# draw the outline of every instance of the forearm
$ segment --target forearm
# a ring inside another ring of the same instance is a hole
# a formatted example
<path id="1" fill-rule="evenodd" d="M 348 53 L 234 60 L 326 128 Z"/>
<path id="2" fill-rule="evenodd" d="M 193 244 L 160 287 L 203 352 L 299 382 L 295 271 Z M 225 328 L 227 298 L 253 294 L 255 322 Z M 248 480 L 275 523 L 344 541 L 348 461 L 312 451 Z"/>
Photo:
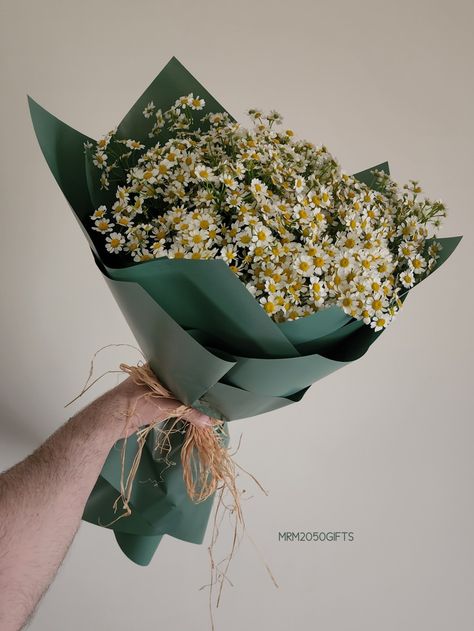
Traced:
<path id="1" fill-rule="evenodd" d="M 132 434 L 140 426 L 168 418 L 181 408 L 181 403 L 175 399 L 150 397 L 150 389 L 144 384 L 137 384 L 129 377 L 77 414 L 58 430 L 28 458 L 0 475 L 0 631 L 18 631 L 28 619 L 42 595 L 51 582 L 78 528 L 85 504 L 101 470 L 108 453 L 118 439 Z M 190 409 L 183 416 L 195 424 L 207 424 L 210 419 L 196 410 Z"/>
<path id="2" fill-rule="evenodd" d="M 107 393 L 71 419 L 59 429 L 29 457 L 0 476 L 0 628 L 4 631 L 16 631 L 22 627 L 53 578 L 79 526 L 84 506 L 110 449 L 123 432 L 123 423 L 113 409 L 118 401 Z"/>

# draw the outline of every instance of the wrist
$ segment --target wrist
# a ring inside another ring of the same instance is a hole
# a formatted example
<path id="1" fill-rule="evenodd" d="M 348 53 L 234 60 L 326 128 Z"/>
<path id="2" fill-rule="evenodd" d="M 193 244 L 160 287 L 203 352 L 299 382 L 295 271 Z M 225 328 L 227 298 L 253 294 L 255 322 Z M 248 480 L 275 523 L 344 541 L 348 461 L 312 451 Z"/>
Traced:
<path id="1" fill-rule="evenodd" d="M 160 412 L 156 402 L 151 402 L 150 398 L 143 397 L 149 393 L 149 389 L 144 386 L 138 386 L 128 377 L 94 401 L 83 411 L 87 414 L 88 420 L 111 446 L 117 441 L 134 433 L 141 426 L 150 423 Z"/>
<path id="2" fill-rule="evenodd" d="M 102 395 L 76 414 L 69 422 L 75 426 L 79 427 L 84 438 L 94 444 L 100 449 L 110 449 L 118 440 L 124 436 L 125 416 L 119 413 L 125 409 L 118 397 L 110 397 L 110 391 Z"/>

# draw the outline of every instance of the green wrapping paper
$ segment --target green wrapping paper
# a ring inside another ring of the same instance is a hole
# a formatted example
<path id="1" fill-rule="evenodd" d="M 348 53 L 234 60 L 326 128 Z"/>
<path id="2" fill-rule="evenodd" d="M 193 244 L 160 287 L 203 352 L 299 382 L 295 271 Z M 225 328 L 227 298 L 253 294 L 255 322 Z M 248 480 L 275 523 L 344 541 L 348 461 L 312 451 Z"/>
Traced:
<path id="1" fill-rule="evenodd" d="M 272 321 L 223 260 L 160 259 L 116 268 L 116 258 L 105 250 L 101 236 L 91 230 L 90 216 L 98 205 L 108 203 L 111 192 L 100 190 L 90 153 L 84 150 L 84 143 L 92 140 L 59 120 L 29 98 L 30 111 L 35 131 L 45 159 L 85 234 L 98 268 L 124 315 L 143 353 L 157 377 L 180 401 L 226 422 L 254 416 L 298 402 L 313 383 L 362 356 L 383 331 L 375 332 L 362 322 L 352 318 L 335 306 L 297 320 L 278 324 Z M 83 520 L 112 529 L 123 552 L 136 563 L 145 565 L 149 563 L 164 534 L 195 543 L 202 543 L 212 506 L 212 497 L 200 503 L 191 502 L 186 491 L 180 457 L 183 435 L 174 433 L 170 458 L 175 464 L 164 463 L 154 452 L 154 436 L 151 432 L 144 449 L 130 501 L 131 515 L 106 526 L 117 517 L 112 507 L 120 492 L 122 440 L 110 452 L 84 510 Z M 122 138 L 133 138 L 149 146 L 148 124 L 141 113 L 150 100 L 165 111 L 180 95 L 194 92 L 206 100 L 205 112 L 226 111 L 174 57 L 151 84 L 118 126 L 117 135 Z M 455 249 L 461 237 L 437 239 L 443 246 L 436 268 L 440 266 Z M 126 443 L 126 471 L 130 466 L 138 449 L 135 436 Z M 354 175 L 373 189 L 375 181 L 370 168 Z M 372 167 L 388 172 L 387 162 Z M 168 139 L 164 130 L 159 137 L 160 142 Z M 408 289 L 401 298 L 406 300 Z"/>

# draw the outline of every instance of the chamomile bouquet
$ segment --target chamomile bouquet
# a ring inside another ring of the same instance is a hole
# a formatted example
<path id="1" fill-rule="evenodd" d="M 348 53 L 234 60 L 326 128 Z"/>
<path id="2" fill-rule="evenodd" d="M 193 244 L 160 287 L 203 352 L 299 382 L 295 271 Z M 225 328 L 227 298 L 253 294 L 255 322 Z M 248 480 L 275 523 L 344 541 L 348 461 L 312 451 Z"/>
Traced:
<path id="1" fill-rule="evenodd" d="M 232 473 L 225 458 L 228 421 L 254 416 L 298 402 L 313 383 L 361 357 L 395 317 L 411 289 L 436 270 L 454 250 L 461 237 L 439 238 L 435 234 L 447 210 L 441 201 L 427 199 L 414 179 L 401 188 L 390 177 L 387 162 L 350 176 L 326 148 L 301 139 L 284 127 L 279 113 L 249 109 L 250 127 L 239 124 L 174 57 L 155 79 L 117 127 L 96 141 L 69 127 L 30 99 L 31 116 L 41 149 L 87 239 L 95 262 L 130 326 L 147 362 L 145 377 L 155 387 L 216 420 L 206 436 L 184 422 L 179 431 L 167 434 L 167 458 L 160 457 L 155 432 L 140 433 L 111 451 L 86 506 L 83 519 L 112 529 L 122 550 L 136 563 L 148 564 L 164 534 L 198 543 L 203 539 L 216 488 Z M 117 519 L 114 508 L 123 496 L 123 468 L 134 470 L 135 484 L 127 486 L 125 519 Z M 294 445 L 304 436 L 304 421 L 291 428 Z M 201 458 L 203 444 L 212 445 L 211 456 Z M 262 458 L 271 457 L 271 451 L 262 447 Z M 193 478 L 197 455 L 199 475 Z"/>

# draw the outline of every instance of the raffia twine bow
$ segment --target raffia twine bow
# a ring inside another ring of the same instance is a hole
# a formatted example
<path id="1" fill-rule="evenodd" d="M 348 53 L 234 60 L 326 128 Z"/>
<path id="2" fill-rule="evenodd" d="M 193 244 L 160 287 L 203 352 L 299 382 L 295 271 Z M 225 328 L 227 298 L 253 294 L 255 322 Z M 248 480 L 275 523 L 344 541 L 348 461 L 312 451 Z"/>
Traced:
<path id="1" fill-rule="evenodd" d="M 136 431 L 137 449 L 129 473 L 125 478 L 125 458 L 127 438 L 123 441 L 122 452 L 121 493 L 115 504 L 120 500 L 127 515 L 131 514 L 130 503 L 131 494 L 145 444 L 150 433 L 155 431 L 157 438 L 155 449 L 167 456 L 171 450 L 171 435 L 177 431 L 182 431 L 183 421 L 186 426 L 184 439 L 181 449 L 181 459 L 183 470 L 183 479 L 188 494 L 192 501 L 199 503 L 209 498 L 221 486 L 225 487 L 231 494 L 240 517 L 241 516 L 240 497 L 236 484 L 235 464 L 229 451 L 224 443 L 225 433 L 223 420 L 196 414 L 196 410 L 189 405 L 181 404 L 174 409 L 168 410 L 166 418 L 161 415 L 159 419 Z M 136 385 L 148 387 L 148 391 L 139 396 L 127 414 L 126 430 L 135 413 L 138 402 L 142 397 L 157 400 L 157 407 L 160 399 L 175 399 L 174 395 L 160 383 L 148 364 L 132 366 L 121 362 L 119 369 L 129 375 Z"/>

